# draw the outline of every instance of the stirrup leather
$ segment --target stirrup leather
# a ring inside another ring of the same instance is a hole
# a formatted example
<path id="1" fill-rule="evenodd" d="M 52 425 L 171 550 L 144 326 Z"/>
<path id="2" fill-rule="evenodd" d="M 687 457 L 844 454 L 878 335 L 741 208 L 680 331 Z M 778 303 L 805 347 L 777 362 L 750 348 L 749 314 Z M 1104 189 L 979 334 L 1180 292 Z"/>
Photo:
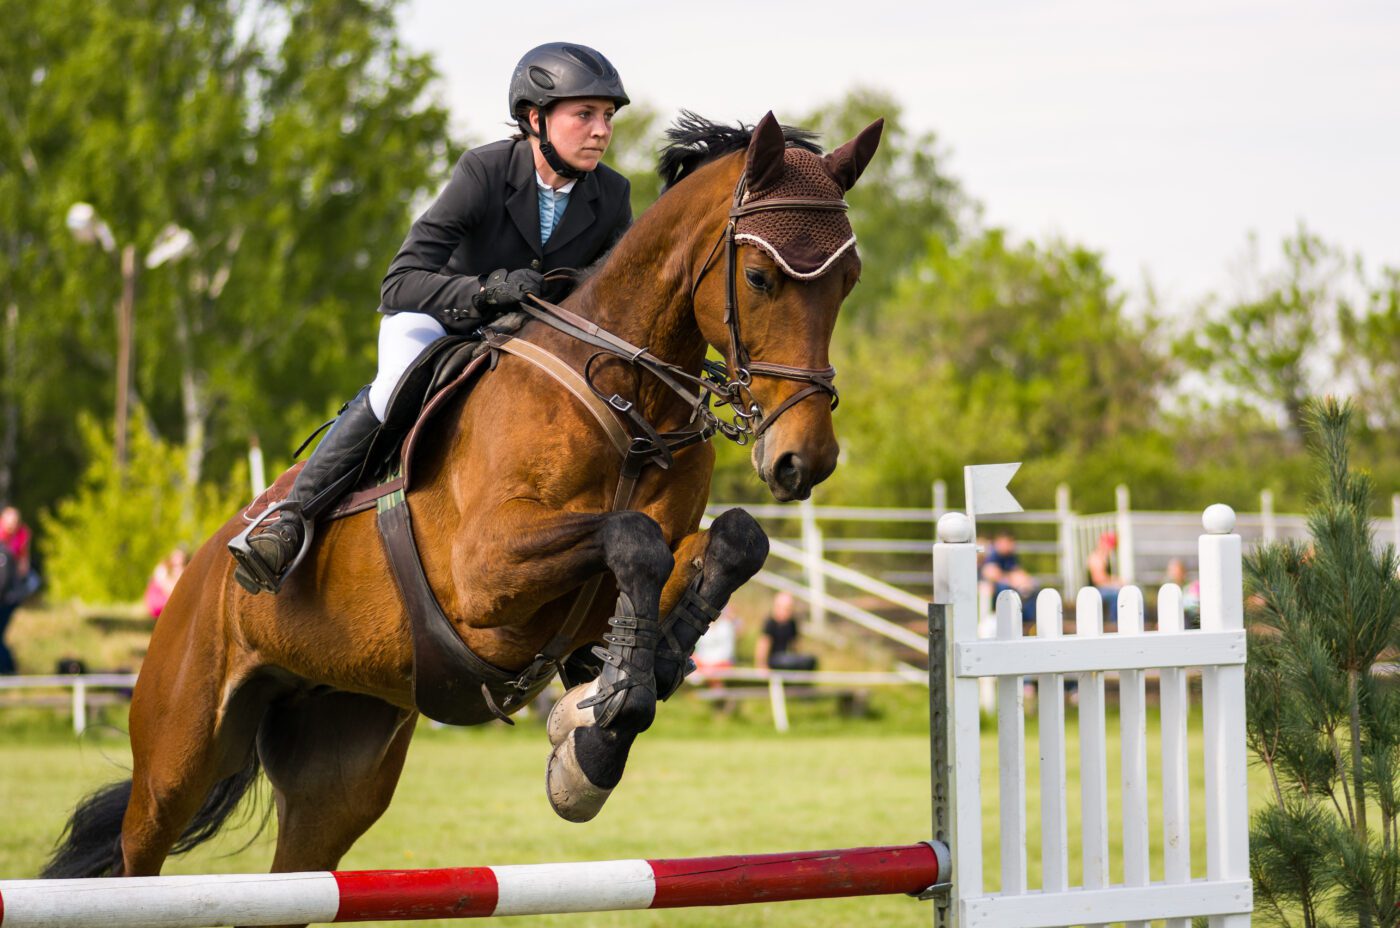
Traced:
<path id="1" fill-rule="evenodd" d="M 637 649 L 653 650 L 660 638 L 659 626 L 648 623 L 631 614 L 634 610 L 626 594 L 620 594 L 618 604 L 620 615 L 614 616 L 607 621 L 612 630 L 603 636 L 608 647 L 595 645 L 591 650 L 605 665 L 599 677 L 595 694 L 579 702 L 579 708 L 595 707 L 595 717 L 600 727 L 607 727 L 623 706 L 627 691 L 638 686 L 656 695 L 655 673 L 653 667 L 641 668 L 632 661 Z"/>
<path id="2" fill-rule="evenodd" d="M 287 576 L 291 575 L 308 553 L 314 538 L 314 522 L 305 516 L 302 503 L 295 500 L 284 500 L 267 508 L 242 532 L 228 543 L 228 549 L 236 561 L 250 579 L 262 590 L 276 594 Z M 275 514 L 284 511 L 301 520 L 303 532 L 302 546 L 293 559 L 279 574 L 274 572 L 250 544 L 250 537 Z"/>

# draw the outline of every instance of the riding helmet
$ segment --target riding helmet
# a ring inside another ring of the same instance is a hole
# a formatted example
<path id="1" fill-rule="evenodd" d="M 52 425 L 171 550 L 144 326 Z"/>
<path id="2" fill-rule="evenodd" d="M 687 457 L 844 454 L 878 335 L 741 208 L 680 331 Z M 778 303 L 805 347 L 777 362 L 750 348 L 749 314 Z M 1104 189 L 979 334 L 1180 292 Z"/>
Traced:
<path id="1" fill-rule="evenodd" d="M 518 120 L 523 116 L 523 107 L 534 106 L 544 108 L 561 99 L 588 97 L 612 99 L 619 110 L 630 102 L 616 68 L 598 51 L 576 43 L 554 42 L 536 47 L 525 54 L 515 68 L 510 82 L 509 99 L 511 116 Z"/>

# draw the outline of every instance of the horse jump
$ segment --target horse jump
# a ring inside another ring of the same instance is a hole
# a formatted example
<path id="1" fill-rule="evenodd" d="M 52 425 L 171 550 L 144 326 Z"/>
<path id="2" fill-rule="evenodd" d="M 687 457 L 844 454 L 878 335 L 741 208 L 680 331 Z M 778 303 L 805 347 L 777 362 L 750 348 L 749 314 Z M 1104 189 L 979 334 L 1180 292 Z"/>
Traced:
<path id="1" fill-rule="evenodd" d="M 972 928 L 1013 925 L 1028 928 L 1166 919 L 1169 928 L 1188 928 L 1191 917 L 1208 916 L 1212 928 L 1246 928 L 1253 898 L 1249 875 L 1243 695 L 1244 651 L 1240 542 L 1229 507 L 1208 508 L 1200 541 L 1201 630 L 1184 630 L 1179 589 L 1168 584 L 1159 593 L 1158 630 L 1144 631 L 1142 592 L 1130 586 L 1119 595 L 1118 632 L 1105 635 L 1099 593 L 1089 588 L 1078 596 L 1076 634 L 1064 636 L 1058 593 L 1040 594 L 1037 639 L 1021 640 L 1019 600 L 1010 592 L 998 600 L 998 638 L 979 641 L 976 549 L 968 519 L 955 512 L 940 520 L 934 553 L 935 603 L 929 610 L 933 841 L 913 845 L 731 857 L 535 865 L 437 870 L 71 880 L 0 881 L 0 928 L 153 927 L 161 928 L 470 917 L 736 904 L 901 893 L 936 900 L 934 923 Z M 998 679 L 1001 891 L 984 891 L 981 820 L 979 677 Z M 1103 682 L 1106 671 L 1120 674 L 1122 732 L 1123 884 L 1110 885 Z M 1042 879 L 1039 889 L 1027 886 L 1023 681 L 1032 675 L 1039 680 Z M 1206 878 L 1192 879 L 1186 668 L 1201 668 L 1204 724 Z M 1162 713 L 1163 882 L 1150 881 L 1144 670 L 1160 669 Z M 1083 880 L 1069 886 L 1063 685 L 1066 673 L 1079 678 Z"/>

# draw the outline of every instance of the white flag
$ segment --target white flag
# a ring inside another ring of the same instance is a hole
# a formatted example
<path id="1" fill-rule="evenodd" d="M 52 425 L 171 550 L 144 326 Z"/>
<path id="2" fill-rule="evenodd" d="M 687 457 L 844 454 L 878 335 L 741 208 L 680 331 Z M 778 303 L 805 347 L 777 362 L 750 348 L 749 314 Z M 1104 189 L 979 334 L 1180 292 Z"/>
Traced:
<path id="1" fill-rule="evenodd" d="M 1008 484 L 1021 465 L 1017 462 L 1013 463 L 965 466 L 965 488 L 967 516 L 975 521 L 976 516 L 1022 512 L 1023 508 L 1008 488 Z"/>

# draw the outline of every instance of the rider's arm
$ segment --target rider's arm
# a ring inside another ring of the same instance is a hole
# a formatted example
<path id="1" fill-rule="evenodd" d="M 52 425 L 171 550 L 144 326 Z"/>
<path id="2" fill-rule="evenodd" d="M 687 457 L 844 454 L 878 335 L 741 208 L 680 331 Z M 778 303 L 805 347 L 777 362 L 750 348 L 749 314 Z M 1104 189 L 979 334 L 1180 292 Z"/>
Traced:
<path id="1" fill-rule="evenodd" d="M 481 286 L 477 277 L 440 273 L 471 227 L 481 218 L 487 202 L 487 178 L 479 157 L 468 151 L 460 159 L 447 186 L 433 203 L 413 225 L 408 236 L 390 266 L 382 284 L 381 299 L 384 308 L 391 311 L 417 311 L 434 315 L 457 308 L 469 309 Z"/>

